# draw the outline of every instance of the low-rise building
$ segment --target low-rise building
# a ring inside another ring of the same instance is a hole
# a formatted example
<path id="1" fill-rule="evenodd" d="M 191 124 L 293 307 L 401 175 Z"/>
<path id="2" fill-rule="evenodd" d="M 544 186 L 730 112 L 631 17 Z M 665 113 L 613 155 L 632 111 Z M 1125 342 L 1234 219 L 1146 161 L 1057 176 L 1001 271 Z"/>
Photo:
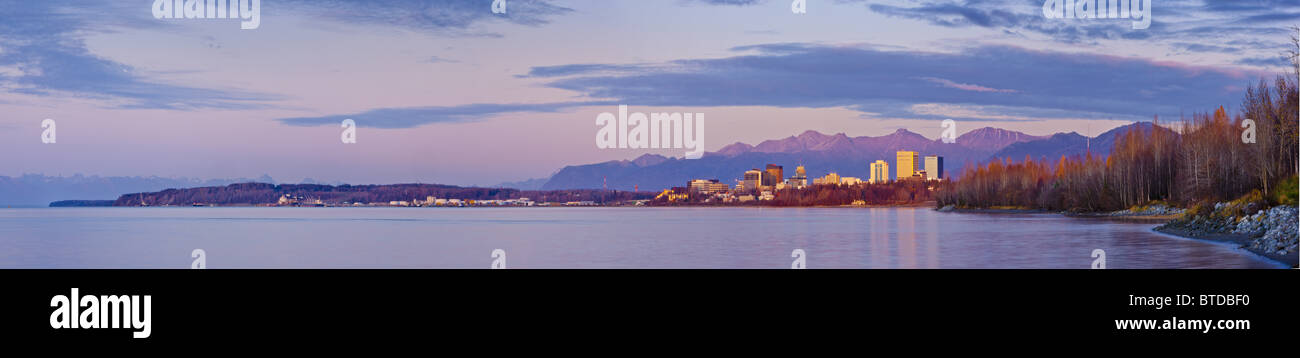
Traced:
<path id="1" fill-rule="evenodd" d="M 814 179 L 814 185 L 840 185 L 841 179 L 839 175 L 834 172 L 832 172 L 821 178 Z"/>
<path id="2" fill-rule="evenodd" d="M 691 192 L 705 194 L 709 194 L 729 191 L 730 189 L 728 185 L 721 183 L 716 179 L 695 179 L 688 182 L 687 187 Z"/>

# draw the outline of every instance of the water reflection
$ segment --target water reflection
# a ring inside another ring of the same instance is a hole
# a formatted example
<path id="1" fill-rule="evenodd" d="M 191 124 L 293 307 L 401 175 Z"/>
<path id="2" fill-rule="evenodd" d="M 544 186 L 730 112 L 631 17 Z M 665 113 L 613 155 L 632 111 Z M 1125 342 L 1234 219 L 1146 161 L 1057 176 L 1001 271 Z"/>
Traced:
<path id="1" fill-rule="evenodd" d="M 192 249 L 201 248 L 207 251 L 209 268 L 488 268 L 492 250 L 504 249 L 513 268 L 789 268 L 793 249 L 805 249 L 808 268 L 1089 268 L 1093 248 L 1107 250 L 1107 268 L 1274 268 L 1282 266 L 1230 245 L 1170 237 L 1150 231 L 1154 224 L 1068 218 L 1049 214 L 1001 215 L 939 213 L 927 208 L 496 208 L 454 209 L 398 208 L 72 208 L 64 209 L 0 209 L 0 268 L 188 268 Z"/>

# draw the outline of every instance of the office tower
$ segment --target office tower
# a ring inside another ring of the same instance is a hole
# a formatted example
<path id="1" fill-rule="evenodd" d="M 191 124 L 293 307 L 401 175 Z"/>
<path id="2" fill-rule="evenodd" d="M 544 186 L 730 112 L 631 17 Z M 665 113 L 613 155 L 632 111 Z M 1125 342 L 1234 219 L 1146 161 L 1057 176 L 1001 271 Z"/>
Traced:
<path id="1" fill-rule="evenodd" d="M 897 151 L 897 179 L 902 180 L 913 176 L 920 169 L 919 153 L 912 151 Z"/>
<path id="2" fill-rule="evenodd" d="M 890 181 L 889 176 L 890 175 L 888 163 L 883 160 L 878 160 L 870 165 L 870 173 L 869 182 L 874 184 L 879 183 L 886 183 Z"/>
<path id="3" fill-rule="evenodd" d="M 783 167 L 778 165 L 768 164 L 762 178 L 762 185 L 770 187 L 775 185 L 783 179 Z"/>
<path id="4" fill-rule="evenodd" d="M 748 191 L 753 190 L 757 190 L 761 185 L 764 172 L 757 169 L 752 169 L 745 172 L 742 182 L 744 190 Z"/>
<path id="5" fill-rule="evenodd" d="M 931 180 L 944 179 L 944 158 L 940 156 L 925 156 L 925 165 L 926 179 Z"/>

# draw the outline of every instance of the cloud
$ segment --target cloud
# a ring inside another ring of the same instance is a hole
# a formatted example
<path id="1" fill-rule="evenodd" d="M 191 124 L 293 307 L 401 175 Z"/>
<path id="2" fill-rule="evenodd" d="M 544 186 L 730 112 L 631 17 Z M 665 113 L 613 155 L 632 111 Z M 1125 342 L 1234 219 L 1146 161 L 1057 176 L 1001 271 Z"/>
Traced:
<path id="1" fill-rule="evenodd" d="M 1234 53 L 1238 52 L 1242 49 L 1236 47 L 1215 45 L 1211 44 L 1190 43 L 1186 42 L 1180 42 L 1170 45 L 1176 49 L 1187 52 L 1197 52 Z"/>
<path id="2" fill-rule="evenodd" d="M 585 102 L 573 102 L 530 104 L 474 104 L 455 106 L 440 106 L 375 109 L 353 114 L 287 118 L 277 119 L 281 123 L 292 126 L 309 126 L 338 125 L 345 119 L 353 119 L 360 127 L 383 128 L 410 128 L 435 123 L 453 123 L 474 121 L 500 114 L 525 112 L 548 113 L 556 112 L 575 107 L 615 104 L 607 101 L 587 101 Z"/>
<path id="3" fill-rule="evenodd" d="M 868 7 L 875 12 L 890 16 L 924 20 L 936 25 L 948 27 L 978 26 L 983 27 L 1013 27 L 1025 22 L 1026 14 L 1022 13 L 1018 14 L 1001 8 L 985 9 L 967 4 L 961 4 L 945 2 L 931 2 L 913 7 L 904 7 L 881 4 L 872 4 Z"/>
<path id="4" fill-rule="evenodd" d="M 1252 57 L 1237 60 L 1236 63 L 1241 65 L 1262 67 L 1271 68 L 1283 68 L 1291 65 L 1290 61 L 1280 55 L 1276 56 Z"/>
<path id="5" fill-rule="evenodd" d="M 106 32 L 126 28 L 152 28 L 160 24 L 151 17 L 146 4 L 113 2 L 51 1 L 22 1 L 0 6 L 0 39 L 0 68 L 6 69 L 0 76 L 0 91 L 41 96 L 70 96 L 105 100 L 124 108 L 187 109 L 220 108 L 245 108 L 256 107 L 277 97 L 240 90 L 200 88 L 167 83 L 148 79 L 138 69 L 94 55 L 86 47 L 83 37 L 86 33 Z"/>
<path id="6" fill-rule="evenodd" d="M 205 88 L 165 82 L 149 77 L 158 73 L 132 67 L 92 53 L 85 44 L 85 35 L 132 29 L 167 31 L 177 25 L 173 22 L 158 21 L 151 16 L 149 1 L 121 1 L 99 2 L 62 0 L 17 1 L 0 6 L 0 91 L 38 96 L 92 98 L 123 108 L 172 109 L 177 110 L 266 108 L 284 96 L 227 88 Z M 418 1 L 410 0 L 340 1 L 318 0 L 279 0 L 262 2 L 264 14 L 312 17 L 324 21 L 381 26 L 392 26 L 447 35 L 499 35 L 473 30 L 473 25 L 483 22 L 498 21 L 529 26 L 538 26 L 548 23 L 552 17 L 573 11 L 544 0 L 510 0 L 506 14 L 491 13 L 491 1 L 471 0 Z M 198 39 L 213 48 L 221 47 L 209 36 Z M 430 62 L 451 62 L 434 56 Z"/>
<path id="7" fill-rule="evenodd" d="M 441 57 L 437 56 L 429 56 L 422 62 L 427 63 L 458 63 L 461 61 Z"/>
<path id="8" fill-rule="evenodd" d="M 532 67 L 528 74 L 515 76 L 521 78 L 533 78 L 562 77 L 577 74 L 610 73 L 628 73 L 650 69 L 645 65 L 617 64 L 568 64 L 566 65 L 544 66 Z"/>
<path id="9" fill-rule="evenodd" d="M 835 46 L 787 43 L 738 47 L 734 50 L 747 53 L 721 58 L 676 60 L 658 65 L 640 65 L 630 72 L 608 72 L 608 68 L 629 69 L 614 65 L 557 66 L 565 76 L 551 79 L 545 86 L 572 91 L 585 97 L 646 106 L 763 106 L 817 108 L 842 107 L 903 118 L 931 119 L 936 116 L 905 110 L 915 104 L 928 103 L 978 105 L 993 109 L 1012 108 L 1097 113 L 1097 117 L 1149 118 L 1153 115 L 1177 118 L 1179 114 L 1234 103 L 1239 87 L 1267 74 L 1238 68 L 1205 67 L 1114 56 L 1033 50 L 1009 46 L 976 46 L 954 53 L 889 50 L 867 46 Z"/>
<path id="10" fill-rule="evenodd" d="M 1014 93 L 1018 91 L 1007 89 L 999 89 L 993 88 L 970 84 L 957 83 L 950 80 L 931 77 L 924 77 L 921 79 L 938 84 L 944 87 L 964 90 L 968 91 L 981 92 L 1012 93 Z"/>
<path id="11" fill-rule="evenodd" d="M 298 126 L 335 125 L 348 117 L 357 120 L 359 125 L 382 128 L 408 128 L 427 124 L 473 121 L 504 113 L 551 112 L 582 106 L 611 105 L 713 107 L 746 106 L 798 108 L 846 108 L 862 112 L 866 118 L 986 120 L 1095 119 L 1143 120 L 1155 115 L 1167 118 L 1235 103 L 1241 89 L 1267 73 L 1237 68 L 1208 67 L 1113 56 L 1033 50 L 1010 46 L 977 46 L 953 53 L 900 50 L 867 45 L 838 46 L 795 43 L 737 46 L 733 57 L 688 59 L 646 64 L 579 64 L 533 67 L 525 77 L 543 80 L 543 86 L 571 91 L 587 101 L 535 104 L 475 104 L 459 106 L 375 109 L 357 114 L 279 119 L 286 124 Z"/>
<path id="12" fill-rule="evenodd" d="M 764 2 L 767 0 L 683 0 L 684 3 L 695 3 L 709 5 L 734 6 L 743 6 L 756 5 Z"/>
<path id="13" fill-rule="evenodd" d="M 1300 18 L 1300 0 L 1254 0 L 1250 1 L 1220 0 L 1198 1 L 1188 0 L 1152 1 L 1151 28 L 1139 30 L 1131 29 L 1131 19 L 1047 19 L 1042 14 L 1043 0 L 887 0 L 877 1 L 855 0 L 839 0 L 846 3 L 863 3 L 870 11 L 887 16 L 921 21 L 937 26 L 956 28 L 975 27 L 993 29 L 1008 35 L 1036 33 L 1064 43 L 1094 43 L 1104 40 L 1168 40 L 1181 42 L 1176 51 L 1227 53 L 1221 44 L 1240 41 L 1255 41 L 1261 38 L 1277 40 L 1265 41 L 1265 46 L 1251 46 L 1250 49 L 1283 49 L 1287 33 L 1281 26 Z"/>
<path id="14" fill-rule="evenodd" d="M 548 24 L 553 17 L 573 12 L 573 9 L 556 5 L 548 0 L 508 0 L 506 13 L 492 13 L 491 8 L 492 0 L 381 0 L 359 1 L 337 0 L 281 0 L 276 2 L 264 1 L 265 5 L 272 11 L 282 6 L 282 12 L 307 16 L 335 22 L 365 25 L 401 27 L 412 30 L 454 35 L 477 35 L 500 36 L 496 34 L 471 32 L 473 25 L 484 22 L 499 21 L 528 26 L 537 26 Z"/>

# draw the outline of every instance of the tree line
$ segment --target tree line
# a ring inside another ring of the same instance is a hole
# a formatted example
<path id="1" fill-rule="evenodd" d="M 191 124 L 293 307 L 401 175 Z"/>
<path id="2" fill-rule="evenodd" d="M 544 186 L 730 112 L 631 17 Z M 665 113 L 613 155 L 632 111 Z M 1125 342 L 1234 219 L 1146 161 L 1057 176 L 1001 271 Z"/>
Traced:
<path id="1" fill-rule="evenodd" d="M 826 206 L 838 206 L 858 204 L 867 205 L 902 205 L 929 202 L 933 200 L 930 187 L 935 184 L 917 178 L 886 183 L 872 184 L 865 183 L 853 185 L 818 184 L 796 189 L 788 188 L 775 191 L 771 200 L 725 203 L 714 198 L 712 194 L 706 194 L 695 192 L 688 193 L 688 199 L 684 201 L 671 201 L 662 197 L 652 201 L 649 205 L 664 206 L 768 206 L 791 207 Z"/>
<path id="2" fill-rule="evenodd" d="M 622 201 L 653 198 L 654 193 L 587 189 L 541 191 L 524 191 L 508 188 L 484 188 L 429 184 L 364 185 L 339 185 L 291 184 L 279 185 L 263 183 L 244 183 L 225 186 L 165 190 L 161 192 L 126 194 L 114 201 L 113 206 L 160 206 L 164 205 L 183 206 L 197 204 L 228 205 L 253 205 L 274 204 L 284 195 L 311 200 L 319 200 L 327 204 L 360 203 L 387 203 L 393 201 L 424 200 L 429 197 L 469 200 L 500 200 L 526 198 L 538 202 L 590 201 L 603 204 Z"/>
<path id="3" fill-rule="evenodd" d="M 789 189 L 777 191 L 773 199 L 765 205 L 794 207 L 803 206 L 829 206 L 850 205 L 856 202 L 867 205 L 903 205 L 933 201 L 929 187 L 932 183 L 918 179 L 907 179 L 888 183 L 848 185 L 814 185 L 801 189 Z"/>
<path id="4" fill-rule="evenodd" d="M 1263 79 L 1246 90 L 1239 113 L 1230 116 L 1222 106 L 1210 113 L 1196 113 L 1168 127 L 1157 119 L 1134 126 L 1117 138 L 1111 152 L 1059 158 L 1053 163 L 1046 158 L 1026 158 L 1018 162 L 1005 157 L 982 165 L 968 165 L 956 181 L 946 183 L 935 195 L 938 206 L 981 207 L 1006 206 L 1049 210 L 1100 211 L 1118 210 L 1157 201 L 1186 205 L 1234 199 L 1258 189 L 1264 198 L 1277 197 L 1279 185 L 1294 188 L 1295 177 L 1300 166 L 1300 133 L 1297 116 L 1298 95 L 1295 81 L 1281 76 L 1271 82 Z"/>

